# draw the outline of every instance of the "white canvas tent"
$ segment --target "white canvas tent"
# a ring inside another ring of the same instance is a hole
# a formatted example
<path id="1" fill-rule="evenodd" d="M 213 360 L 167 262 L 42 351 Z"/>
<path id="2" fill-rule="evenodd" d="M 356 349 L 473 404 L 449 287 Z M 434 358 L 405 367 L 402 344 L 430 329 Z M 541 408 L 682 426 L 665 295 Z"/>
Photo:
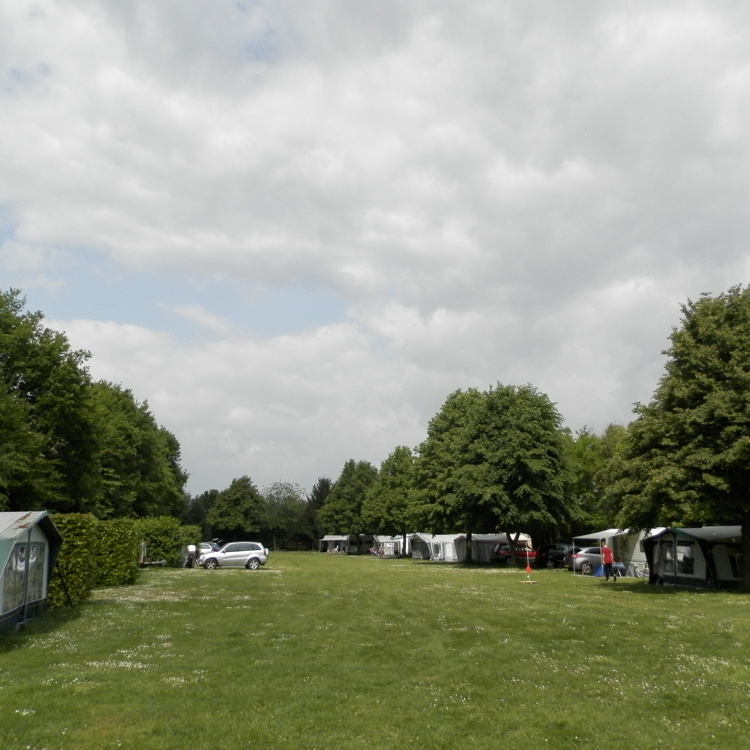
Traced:
<path id="1" fill-rule="evenodd" d="M 666 528 L 656 531 L 643 542 L 650 572 L 648 583 L 686 586 L 698 588 L 733 588 L 738 586 L 742 578 L 741 560 L 742 544 L 741 526 L 718 526 L 697 528 Z"/>
<path id="2" fill-rule="evenodd" d="M 380 557 L 394 557 L 409 556 L 411 553 L 411 544 L 410 542 L 411 534 L 407 534 L 406 536 L 402 535 L 383 535 L 374 537 L 374 546 L 377 552 Z"/>
<path id="3" fill-rule="evenodd" d="M 325 553 L 364 554 L 371 546 L 373 542 L 373 536 L 365 534 L 331 534 L 325 536 L 319 540 L 319 551 Z"/>
<path id="4" fill-rule="evenodd" d="M 46 607 L 48 586 L 56 557 L 62 542 L 60 533 L 45 511 L 0 512 L 0 631 L 19 626 Z"/>
<path id="5" fill-rule="evenodd" d="M 426 559 L 445 562 L 464 562 L 467 558 L 467 535 L 458 533 L 448 534 L 436 534 L 418 533 L 410 535 L 412 557 L 416 559 Z M 506 534 L 472 534 L 471 538 L 472 546 L 472 561 L 477 562 L 491 562 L 493 549 L 499 544 L 507 544 L 508 540 Z M 531 546 L 531 538 L 526 534 L 518 534 L 518 546 Z M 513 540 L 517 535 L 511 534 Z"/>
<path id="6" fill-rule="evenodd" d="M 599 546 L 602 539 L 612 549 L 615 561 L 620 562 L 624 565 L 626 575 L 630 576 L 645 577 L 647 569 L 647 561 L 642 541 L 652 532 L 632 531 L 628 529 L 621 529 L 611 528 L 600 531 L 577 536 L 573 538 L 573 546 L 578 547 L 586 547 Z"/>

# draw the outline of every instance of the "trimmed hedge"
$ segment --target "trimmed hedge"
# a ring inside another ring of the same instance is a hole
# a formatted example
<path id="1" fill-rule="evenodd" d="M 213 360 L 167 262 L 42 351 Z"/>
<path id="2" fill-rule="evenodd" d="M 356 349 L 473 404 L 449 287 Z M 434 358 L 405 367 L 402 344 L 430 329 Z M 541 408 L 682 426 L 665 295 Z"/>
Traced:
<path id="1" fill-rule="evenodd" d="M 96 548 L 96 586 L 117 586 L 135 583 L 138 571 L 138 557 L 140 536 L 135 519 L 122 518 L 97 522 L 97 528 L 98 536 Z"/>
<path id="2" fill-rule="evenodd" d="M 66 514 L 51 516 L 63 539 L 63 543 L 56 561 L 56 565 L 49 583 L 47 603 L 50 608 L 81 604 L 88 598 L 94 586 L 96 578 L 96 558 L 94 553 L 97 541 L 97 520 L 92 514 Z"/>
<path id="3" fill-rule="evenodd" d="M 178 519 L 166 516 L 140 519 L 136 522 L 141 541 L 145 542 L 147 555 L 153 561 L 164 561 L 167 566 L 178 567 L 183 563 L 183 552 L 188 543 L 197 543 L 196 540 L 200 540 L 200 529 L 196 527 L 183 527 Z"/>

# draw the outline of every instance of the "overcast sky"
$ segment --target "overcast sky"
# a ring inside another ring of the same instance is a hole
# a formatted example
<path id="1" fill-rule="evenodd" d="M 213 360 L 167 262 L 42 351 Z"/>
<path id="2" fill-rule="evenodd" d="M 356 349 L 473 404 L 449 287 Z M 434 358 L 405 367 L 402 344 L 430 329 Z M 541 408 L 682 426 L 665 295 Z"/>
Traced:
<path id="1" fill-rule="evenodd" d="M 379 464 L 397 445 L 417 446 L 448 394 L 458 388 L 530 383 L 550 397 L 571 429 L 629 423 L 635 401 L 649 401 L 662 372 L 668 337 L 686 300 L 748 282 L 750 202 L 750 4 L 743 2 L 416 0 L 3 0 L 0 4 L 0 288 L 22 288 L 29 309 L 43 311 L 47 325 L 65 331 L 73 347 L 91 351 L 90 374 L 128 387 L 179 440 L 192 494 L 225 486 L 246 473 L 262 488 L 275 481 L 295 482 L 308 491 L 320 475 L 336 479 L 348 458 Z"/>

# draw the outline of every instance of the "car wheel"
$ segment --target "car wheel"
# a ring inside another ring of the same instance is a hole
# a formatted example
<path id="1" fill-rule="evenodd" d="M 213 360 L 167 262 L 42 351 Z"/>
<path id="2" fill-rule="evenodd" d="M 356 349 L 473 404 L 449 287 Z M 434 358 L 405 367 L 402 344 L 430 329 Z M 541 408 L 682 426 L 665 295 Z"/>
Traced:
<path id="1" fill-rule="evenodd" d="M 586 575 L 590 574 L 592 571 L 592 566 L 590 562 L 586 561 L 582 563 L 581 568 L 581 572 Z"/>
<path id="2" fill-rule="evenodd" d="M 215 569 L 218 567 L 218 563 L 216 559 L 213 558 L 207 559 L 204 564 L 204 568 L 210 570 Z"/>
<path id="3" fill-rule="evenodd" d="M 256 558 L 252 558 L 246 563 L 246 568 L 250 570 L 257 570 L 260 566 L 260 561 Z"/>

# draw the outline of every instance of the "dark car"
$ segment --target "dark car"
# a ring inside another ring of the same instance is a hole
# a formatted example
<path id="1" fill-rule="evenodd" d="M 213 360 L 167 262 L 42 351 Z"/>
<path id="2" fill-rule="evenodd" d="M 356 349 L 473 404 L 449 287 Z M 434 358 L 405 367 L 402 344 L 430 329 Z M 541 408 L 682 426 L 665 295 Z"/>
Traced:
<path id="1" fill-rule="evenodd" d="M 493 549 L 491 558 L 493 562 L 498 562 L 502 564 L 508 564 L 511 559 L 511 549 L 510 544 L 497 544 Z M 516 563 L 525 566 L 535 561 L 536 556 L 536 552 L 532 549 L 525 547 L 516 547 Z"/>
<path id="2" fill-rule="evenodd" d="M 537 568 L 558 568 L 563 567 L 565 557 L 573 548 L 573 544 L 561 543 L 560 542 L 542 545 L 537 549 L 535 563 Z"/>

